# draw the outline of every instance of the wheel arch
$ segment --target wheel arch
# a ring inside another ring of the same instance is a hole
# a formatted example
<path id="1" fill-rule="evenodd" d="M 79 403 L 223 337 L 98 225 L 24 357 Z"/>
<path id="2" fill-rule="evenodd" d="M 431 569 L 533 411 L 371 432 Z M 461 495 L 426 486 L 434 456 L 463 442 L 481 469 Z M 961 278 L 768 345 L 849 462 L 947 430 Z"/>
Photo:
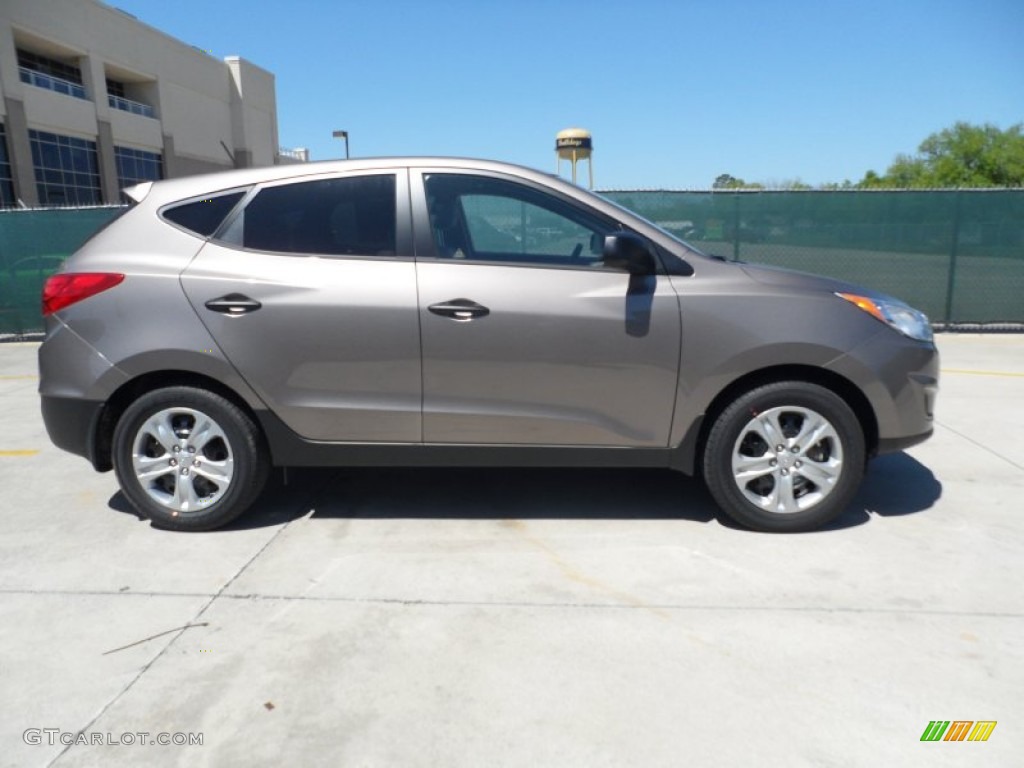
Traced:
<path id="1" fill-rule="evenodd" d="M 260 422 L 249 403 L 233 389 L 215 378 L 191 371 L 173 370 L 159 370 L 141 374 L 124 383 L 109 396 L 95 421 L 89 441 L 90 451 L 90 460 L 97 471 L 106 472 L 113 468 L 112 454 L 114 430 L 120 417 L 132 402 L 151 391 L 176 386 L 187 386 L 212 392 L 223 397 L 247 414 L 259 428 Z"/>
<path id="2" fill-rule="evenodd" d="M 879 440 L 879 431 L 877 417 L 867 397 L 853 382 L 837 373 L 815 366 L 795 364 L 789 364 L 769 367 L 750 372 L 731 382 L 716 395 L 705 410 L 704 414 L 692 428 L 696 430 L 695 438 L 689 437 L 693 447 L 687 460 L 689 474 L 700 474 L 703 456 L 708 436 L 715 422 L 728 405 L 747 392 L 765 385 L 785 381 L 799 381 L 818 385 L 831 391 L 845 401 L 853 411 L 861 427 L 864 437 L 867 456 L 873 456 L 877 451 Z"/>

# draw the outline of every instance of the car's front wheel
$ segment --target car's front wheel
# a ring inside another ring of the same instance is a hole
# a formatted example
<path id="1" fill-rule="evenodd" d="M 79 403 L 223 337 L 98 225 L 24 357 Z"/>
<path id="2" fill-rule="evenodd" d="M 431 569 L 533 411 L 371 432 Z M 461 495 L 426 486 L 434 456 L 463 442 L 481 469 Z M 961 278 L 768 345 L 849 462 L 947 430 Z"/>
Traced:
<path id="1" fill-rule="evenodd" d="M 738 523 L 759 531 L 792 532 L 816 529 L 838 516 L 851 501 L 863 477 L 865 461 L 865 440 L 859 421 L 845 401 L 826 388 L 806 382 L 790 381 L 760 386 L 739 397 L 719 415 L 708 434 L 703 459 L 704 481 L 723 512 Z"/>
<path id="2" fill-rule="evenodd" d="M 183 531 L 202 531 L 222 526 L 242 514 L 253 502 L 264 486 L 270 465 L 257 426 L 245 412 L 218 394 L 191 387 L 170 387 L 146 393 L 128 407 L 119 419 L 114 432 L 113 463 L 122 491 L 136 510 L 158 527 Z"/>

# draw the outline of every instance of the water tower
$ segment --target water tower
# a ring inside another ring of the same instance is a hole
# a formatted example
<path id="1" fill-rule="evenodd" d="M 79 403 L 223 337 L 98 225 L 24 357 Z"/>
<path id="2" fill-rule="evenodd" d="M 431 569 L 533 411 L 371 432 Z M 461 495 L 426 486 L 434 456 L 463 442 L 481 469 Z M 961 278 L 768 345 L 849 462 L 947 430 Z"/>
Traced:
<path id="1" fill-rule="evenodd" d="M 560 172 L 560 164 L 562 159 L 570 160 L 572 167 L 572 178 L 573 184 L 577 182 L 576 166 L 578 161 L 587 159 L 589 175 L 589 187 L 593 189 L 592 152 L 592 136 L 589 131 L 578 128 L 570 128 L 557 132 L 556 137 L 556 174 Z"/>

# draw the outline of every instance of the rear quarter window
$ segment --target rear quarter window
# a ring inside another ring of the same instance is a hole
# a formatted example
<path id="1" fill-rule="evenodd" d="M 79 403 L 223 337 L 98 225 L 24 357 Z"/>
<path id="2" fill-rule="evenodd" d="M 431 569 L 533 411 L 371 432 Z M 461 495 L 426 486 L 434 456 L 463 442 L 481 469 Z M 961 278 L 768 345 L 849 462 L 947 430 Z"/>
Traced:
<path id="1" fill-rule="evenodd" d="M 206 237 L 212 236 L 225 218 L 245 194 L 247 190 L 240 190 L 172 205 L 164 208 L 161 213 L 164 219 L 199 236 Z"/>
<path id="2" fill-rule="evenodd" d="M 332 256 L 394 256 L 396 252 L 396 182 L 394 174 L 376 174 L 300 182 L 268 187 L 259 191 L 223 234 L 222 239 L 225 243 L 257 251 Z"/>

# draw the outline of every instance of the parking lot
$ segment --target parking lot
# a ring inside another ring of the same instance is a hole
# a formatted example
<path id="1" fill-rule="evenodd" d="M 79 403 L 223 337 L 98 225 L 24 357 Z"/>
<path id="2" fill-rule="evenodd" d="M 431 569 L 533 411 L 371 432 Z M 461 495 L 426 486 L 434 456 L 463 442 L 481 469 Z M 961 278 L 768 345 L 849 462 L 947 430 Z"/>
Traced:
<path id="1" fill-rule="evenodd" d="M 942 375 L 935 437 L 924 445 L 874 461 L 855 503 L 828 530 L 802 535 L 759 535 L 722 524 L 700 482 L 668 472 L 623 470 L 333 469 L 292 471 L 276 480 L 251 513 L 227 530 L 202 534 L 163 533 L 131 513 L 113 478 L 49 444 L 39 415 L 34 344 L 0 344 L 0 695 L 0 764 L 7 766 L 679 766 L 1021 765 L 1024 729 L 1024 335 L 941 335 Z M 988 742 L 920 742 L 932 720 L 998 721 Z"/>

